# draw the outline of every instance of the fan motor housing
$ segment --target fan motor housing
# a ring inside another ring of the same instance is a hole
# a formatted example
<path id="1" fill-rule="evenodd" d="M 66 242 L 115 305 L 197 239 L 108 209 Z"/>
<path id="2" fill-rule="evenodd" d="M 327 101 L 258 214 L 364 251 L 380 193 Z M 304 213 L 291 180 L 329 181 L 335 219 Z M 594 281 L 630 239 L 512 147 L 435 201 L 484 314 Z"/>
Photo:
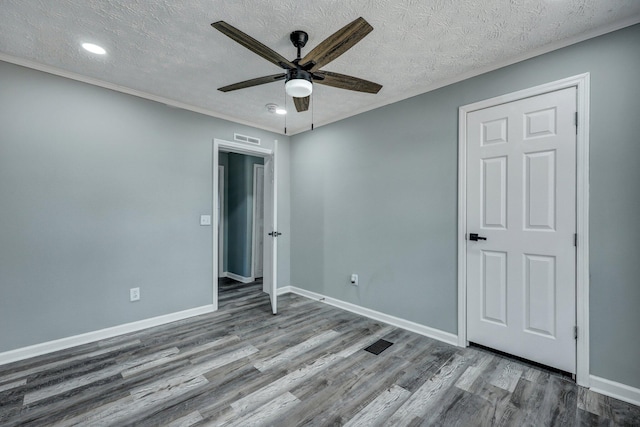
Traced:
<path id="1" fill-rule="evenodd" d="M 312 77 L 311 73 L 299 68 L 295 69 L 287 70 L 286 82 L 287 81 L 294 79 L 303 79 L 312 82 Z"/>

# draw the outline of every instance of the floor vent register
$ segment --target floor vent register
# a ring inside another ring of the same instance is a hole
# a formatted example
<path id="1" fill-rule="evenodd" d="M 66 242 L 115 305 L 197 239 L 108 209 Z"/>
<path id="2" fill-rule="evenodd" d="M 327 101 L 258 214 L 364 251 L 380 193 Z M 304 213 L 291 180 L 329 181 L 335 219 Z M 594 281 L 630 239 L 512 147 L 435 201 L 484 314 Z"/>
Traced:
<path id="1" fill-rule="evenodd" d="M 371 353 L 375 355 L 378 355 L 392 345 L 394 343 L 381 339 L 364 349 L 366 351 Z"/>

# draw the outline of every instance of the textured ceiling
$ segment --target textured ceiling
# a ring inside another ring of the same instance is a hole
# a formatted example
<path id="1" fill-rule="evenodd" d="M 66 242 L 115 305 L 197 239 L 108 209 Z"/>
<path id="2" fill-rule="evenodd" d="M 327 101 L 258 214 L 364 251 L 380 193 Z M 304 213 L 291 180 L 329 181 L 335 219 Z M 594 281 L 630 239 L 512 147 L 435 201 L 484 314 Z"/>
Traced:
<path id="1" fill-rule="evenodd" d="M 377 95 L 363 94 L 314 84 L 313 108 L 304 113 L 296 113 L 291 101 L 287 99 L 287 126 L 289 135 L 309 129 L 312 121 L 318 126 L 428 91 L 436 87 L 563 45 L 640 21 L 640 1 L 636 0 L 330 0 L 299 1 L 201 0 L 184 1 L 110 0 L 2 0 L 0 8 L 0 51 L 5 59 L 40 64 L 152 95 L 189 108 L 281 133 L 286 119 L 266 111 L 266 103 L 285 104 L 284 83 L 278 82 L 228 93 L 218 92 L 216 88 L 243 80 L 278 73 L 281 69 L 244 48 L 210 26 L 212 22 L 223 20 L 245 32 L 290 59 L 295 59 L 295 49 L 289 41 L 289 32 L 299 29 L 308 32 L 310 38 L 303 55 L 331 34 L 361 15 L 375 30 L 349 51 L 323 68 L 377 82 L 385 86 Z M 85 52 L 79 45 L 86 41 L 102 45 L 109 52 L 101 58 Z"/>

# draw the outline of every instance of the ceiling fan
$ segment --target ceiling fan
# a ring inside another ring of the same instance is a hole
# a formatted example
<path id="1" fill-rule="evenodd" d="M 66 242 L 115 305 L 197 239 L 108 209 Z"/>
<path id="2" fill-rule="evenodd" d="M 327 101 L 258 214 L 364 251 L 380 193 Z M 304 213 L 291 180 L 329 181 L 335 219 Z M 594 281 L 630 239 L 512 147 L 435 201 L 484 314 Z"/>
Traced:
<path id="1" fill-rule="evenodd" d="M 223 21 L 210 24 L 216 29 L 248 49 L 287 71 L 283 73 L 252 79 L 219 88 L 222 93 L 277 81 L 285 80 L 285 90 L 288 95 L 293 97 L 296 109 L 299 113 L 308 110 L 310 97 L 314 83 L 355 91 L 376 94 L 383 86 L 363 79 L 319 69 L 344 53 L 365 37 L 373 28 L 365 19 L 359 17 L 330 36 L 301 58 L 301 50 L 306 44 L 308 40 L 308 34 L 303 31 L 293 31 L 290 35 L 290 40 L 297 49 L 297 58 L 290 61 L 245 33 Z"/>

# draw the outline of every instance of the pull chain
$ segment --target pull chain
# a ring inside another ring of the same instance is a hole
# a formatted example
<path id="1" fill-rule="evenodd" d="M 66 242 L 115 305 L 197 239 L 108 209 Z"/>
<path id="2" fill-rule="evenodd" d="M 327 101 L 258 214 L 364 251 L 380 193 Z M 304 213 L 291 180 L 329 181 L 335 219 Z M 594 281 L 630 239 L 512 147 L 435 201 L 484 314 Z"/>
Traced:
<path id="1" fill-rule="evenodd" d="M 311 112 L 312 116 L 311 125 L 311 129 L 313 132 L 314 126 L 314 101 L 315 95 L 313 96 L 311 96 Z"/>

